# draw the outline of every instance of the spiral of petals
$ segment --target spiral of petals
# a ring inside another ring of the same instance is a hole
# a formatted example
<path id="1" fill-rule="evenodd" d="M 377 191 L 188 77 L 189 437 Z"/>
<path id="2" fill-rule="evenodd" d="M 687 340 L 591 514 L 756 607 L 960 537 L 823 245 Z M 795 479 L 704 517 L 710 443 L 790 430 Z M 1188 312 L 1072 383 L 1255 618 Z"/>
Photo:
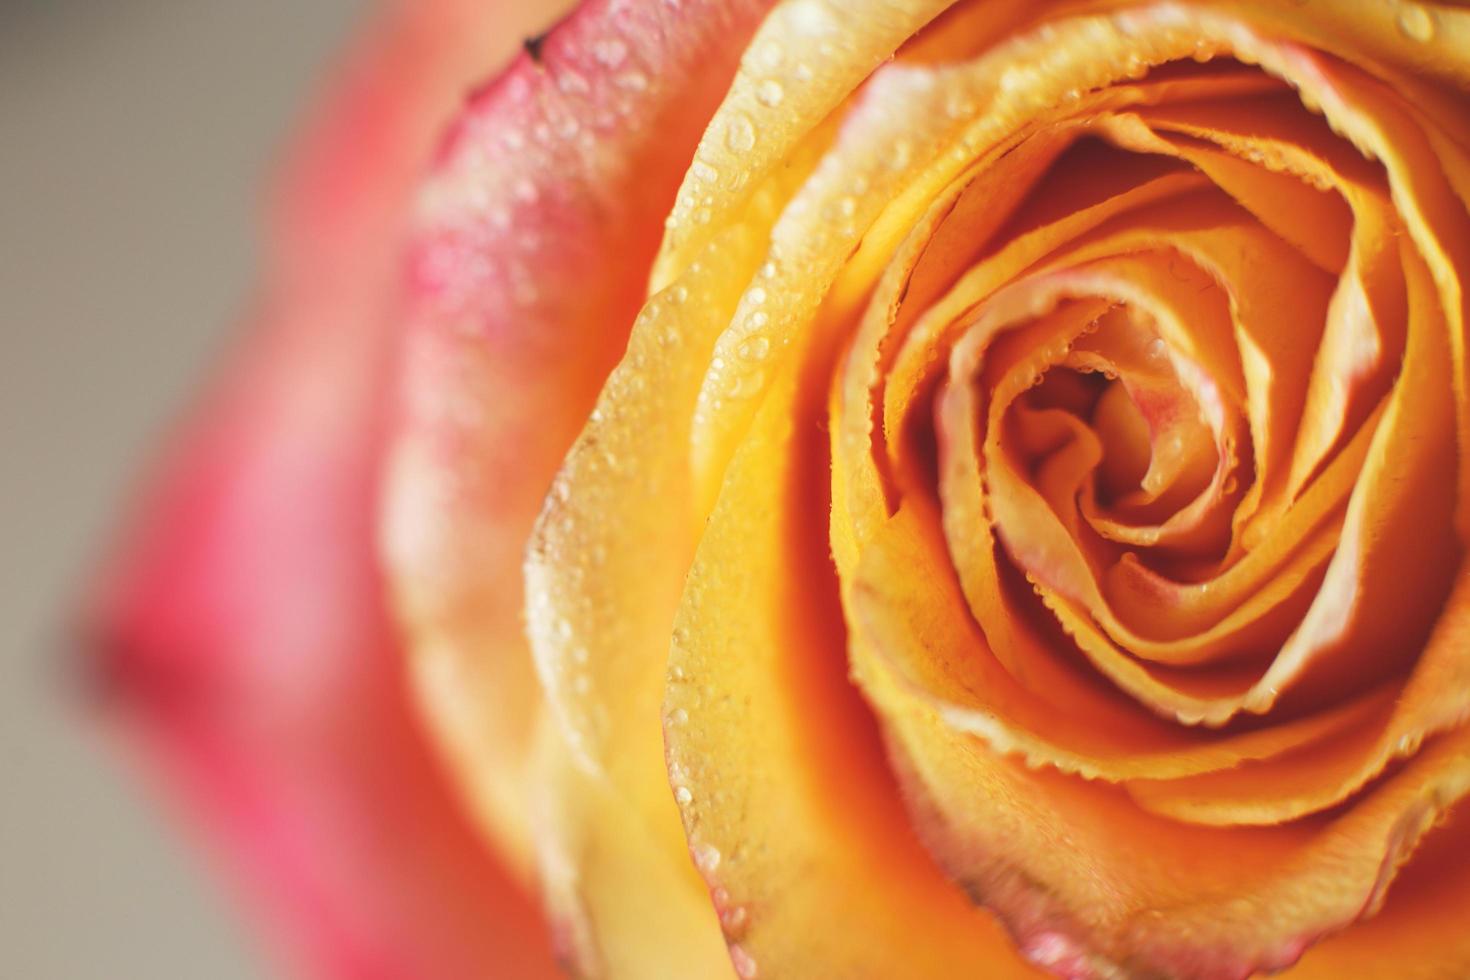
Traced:
<path id="1" fill-rule="evenodd" d="M 867 3 L 856 13 L 814 0 L 781 4 L 758 32 L 684 182 L 630 347 L 554 486 L 527 564 L 534 640 L 543 663 L 580 651 L 592 682 L 553 694 L 593 766 L 616 766 L 608 727 L 649 724 L 633 707 L 661 692 L 670 784 L 738 971 L 937 974 L 1024 960 L 1068 975 L 1230 977 L 1293 965 L 1310 945 L 1390 907 L 1414 908 L 1438 934 L 1429 971 L 1467 960 L 1445 908 L 1422 904 L 1414 857 L 1463 837 L 1450 811 L 1470 785 L 1466 716 L 1467 402 L 1463 274 L 1470 266 L 1463 12 L 1420 5 L 1146 4 Z M 1350 930 L 1303 961 L 1327 963 L 1359 933 Z M 1378 931 L 1380 963 L 1405 952 Z"/>

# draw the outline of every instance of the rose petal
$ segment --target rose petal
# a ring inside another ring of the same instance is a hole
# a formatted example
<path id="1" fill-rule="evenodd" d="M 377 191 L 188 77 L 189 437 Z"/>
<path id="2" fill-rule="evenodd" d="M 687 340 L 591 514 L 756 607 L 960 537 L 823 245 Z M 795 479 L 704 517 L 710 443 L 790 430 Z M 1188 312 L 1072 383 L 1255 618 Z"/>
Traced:
<path id="1" fill-rule="evenodd" d="M 761 0 L 624 3 L 600 0 L 585 5 L 474 100 L 457 122 L 423 191 L 411 260 L 413 295 L 386 509 L 385 547 L 429 719 L 490 824 L 513 829 L 527 795 L 527 754 L 536 706 L 520 623 L 523 604 L 518 561 L 555 468 L 593 405 L 598 387 L 627 343 L 670 204 L 705 122 L 728 85 L 740 52 L 767 4 Z M 633 968 L 639 943 L 651 957 L 671 934 L 713 922 L 687 860 L 659 761 L 656 699 L 644 717 L 618 699 L 637 692 L 588 664 L 590 640 L 532 610 L 530 630 L 559 644 L 537 664 L 574 765 L 590 769 L 593 732 L 618 746 L 610 770 L 557 781 L 534 832 L 542 854 L 591 855 L 588 865 L 550 894 L 559 927 L 583 938 L 572 949 L 579 969 L 665 973 Z M 607 905 L 634 886 L 635 857 L 664 862 L 647 873 L 673 883 L 639 916 Z M 724 957 L 717 941 L 699 941 L 690 933 L 690 957 L 673 972 L 703 972 Z M 631 811 L 625 826 L 614 827 L 581 796 L 605 799 Z M 567 706 L 585 698 L 613 700 L 617 709 L 583 717 Z M 578 558 L 597 560 L 590 546 Z"/>
<path id="2" fill-rule="evenodd" d="M 99 639 L 97 670 L 183 798 L 228 856 L 230 867 L 312 972 L 330 976 L 551 976 L 555 968 L 539 917 L 513 874 L 489 853 L 465 820 L 420 733 L 404 683 L 372 551 L 385 355 L 390 346 L 398 234 L 413 181 L 460 87 L 494 62 L 496 46 L 526 26 L 496 9 L 466 2 L 393 6 L 353 53 L 285 177 L 265 298 L 244 349 L 171 450 L 89 611 L 89 628 Z"/>
<path id="3" fill-rule="evenodd" d="M 819 362 L 779 379 L 729 470 L 688 578 L 675 626 L 664 715 L 670 774 L 694 857 L 713 895 L 736 960 L 783 975 L 946 977 L 958 975 L 1033 976 L 994 921 L 971 907 L 919 848 L 885 764 L 872 721 L 846 676 L 844 635 L 834 573 L 821 538 L 809 533 L 828 517 L 826 449 L 822 430 L 809 422 L 821 412 L 828 366 Z"/>

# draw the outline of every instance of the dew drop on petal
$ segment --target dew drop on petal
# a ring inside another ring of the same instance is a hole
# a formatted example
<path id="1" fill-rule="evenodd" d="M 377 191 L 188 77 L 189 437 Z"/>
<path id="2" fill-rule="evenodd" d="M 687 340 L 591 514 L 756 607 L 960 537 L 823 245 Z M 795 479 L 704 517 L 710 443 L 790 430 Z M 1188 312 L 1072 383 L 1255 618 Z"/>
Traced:
<path id="1" fill-rule="evenodd" d="M 608 68 L 616 68 L 622 64 L 626 58 L 628 51 L 626 43 L 617 38 L 609 38 L 596 42 L 593 46 L 593 55 L 598 62 Z"/>
<path id="2" fill-rule="evenodd" d="M 720 916 L 722 925 L 728 933 L 738 933 L 745 925 L 748 915 L 747 910 L 742 906 L 733 906 L 723 911 Z"/>
<path id="3" fill-rule="evenodd" d="M 693 851 L 693 858 L 697 868 L 706 875 L 712 873 L 719 868 L 722 857 L 721 853 L 713 844 L 701 843 L 694 846 Z"/>
<path id="4" fill-rule="evenodd" d="M 1410 39 L 1422 43 L 1432 41 L 1436 31 L 1435 14 L 1419 2 L 1405 2 L 1400 8 L 1397 18 L 1397 24 L 1401 32 Z"/>
<path id="5" fill-rule="evenodd" d="M 642 91 L 648 88 L 648 78 L 643 73 L 636 71 L 628 71 L 617 76 L 615 82 L 621 88 L 633 91 Z"/>
<path id="6" fill-rule="evenodd" d="M 560 91 L 566 94 L 581 93 L 587 92 L 590 86 L 585 77 L 573 70 L 564 68 L 557 78 L 557 86 Z"/>
<path id="7" fill-rule="evenodd" d="M 906 140 L 901 139 L 894 142 L 888 151 L 886 162 L 889 168 L 896 171 L 905 169 L 910 163 L 912 155 L 912 148 L 910 143 Z"/>
<path id="8" fill-rule="evenodd" d="M 738 944 L 732 944 L 729 949 L 732 964 L 738 976 L 743 980 L 754 980 L 758 972 L 755 960 Z"/>
<path id="9" fill-rule="evenodd" d="M 754 336 L 743 341 L 738 349 L 738 353 L 742 358 L 753 361 L 762 361 L 768 356 L 770 348 L 770 342 L 768 338 L 760 336 Z"/>
<path id="10" fill-rule="evenodd" d="M 754 147 L 756 140 L 756 131 L 751 121 L 747 116 L 737 113 L 728 122 L 725 135 L 725 141 L 727 148 L 733 152 L 742 153 L 748 151 Z"/>
<path id="11" fill-rule="evenodd" d="M 827 6 L 819 0 L 803 0 L 789 7 L 790 23 L 797 32 L 810 36 L 821 36 L 833 33 L 839 28 Z"/>

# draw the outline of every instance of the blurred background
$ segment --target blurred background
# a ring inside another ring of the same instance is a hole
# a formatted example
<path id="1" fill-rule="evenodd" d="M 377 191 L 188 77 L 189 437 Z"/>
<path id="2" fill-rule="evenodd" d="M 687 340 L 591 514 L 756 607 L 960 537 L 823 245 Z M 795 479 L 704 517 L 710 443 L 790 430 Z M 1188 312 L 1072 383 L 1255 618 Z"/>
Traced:
<path id="1" fill-rule="evenodd" d="M 0 977 L 34 980 L 157 978 L 259 978 L 275 973 L 197 853 L 184 846 L 119 750 L 86 712 L 83 693 L 65 670 L 64 612 L 94 562 L 163 426 L 196 389 L 232 327 L 252 285 L 260 188 L 314 84 L 369 5 L 365 0 L 0 0 L 0 487 L 0 939 Z"/>

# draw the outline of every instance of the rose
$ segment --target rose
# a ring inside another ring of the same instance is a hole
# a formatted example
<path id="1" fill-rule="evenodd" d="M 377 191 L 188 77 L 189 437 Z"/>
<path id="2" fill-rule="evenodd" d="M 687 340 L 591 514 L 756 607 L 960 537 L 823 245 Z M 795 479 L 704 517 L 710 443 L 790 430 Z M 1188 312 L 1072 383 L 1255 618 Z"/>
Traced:
<path id="1" fill-rule="evenodd" d="M 1470 885 L 1456 814 L 1465 785 L 1462 542 L 1467 523 L 1462 271 L 1470 267 L 1464 14 L 1414 3 L 866 4 L 783 3 L 762 23 L 720 108 L 709 117 L 760 9 L 684 4 L 589 4 L 468 106 L 436 160 L 416 213 L 398 407 L 385 457 L 383 548 L 420 703 L 481 825 L 500 841 L 533 843 L 554 929 L 575 969 L 619 976 L 753 974 L 903 976 L 1028 973 L 1028 960 L 1069 975 L 1233 976 L 1294 965 L 1299 975 L 1458 976 L 1470 963 L 1456 914 Z M 221 622 L 145 586 L 112 617 L 132 651 L 121 668 L 221 642 L 178 625 Z M 526 564 L 527 622 L 549 711 L 539 712 L 518 648 L 516 558 L 552 467 L 588 416 L 546 500 Z M 296 541 L 317 585 L 360 578 L 364 528 L 334 525 L 328 542 Z M 205 598 L 239 578 L 260 514 L 202 525 L 233 576 L 205 564 Z M 304 493 L 325 517 L 371 494 L 367 406 L 353 416 L 357 466 L 333 491 Z M 269 592 L 249 622 L 290 625 L 285 595 Z M 281 495 L 265 529 L 314 526 Z M 665 231 L 659 214 L 704 128 Z M 296 412 L 277 408 L 273 421 L 294 436 Z"/>

